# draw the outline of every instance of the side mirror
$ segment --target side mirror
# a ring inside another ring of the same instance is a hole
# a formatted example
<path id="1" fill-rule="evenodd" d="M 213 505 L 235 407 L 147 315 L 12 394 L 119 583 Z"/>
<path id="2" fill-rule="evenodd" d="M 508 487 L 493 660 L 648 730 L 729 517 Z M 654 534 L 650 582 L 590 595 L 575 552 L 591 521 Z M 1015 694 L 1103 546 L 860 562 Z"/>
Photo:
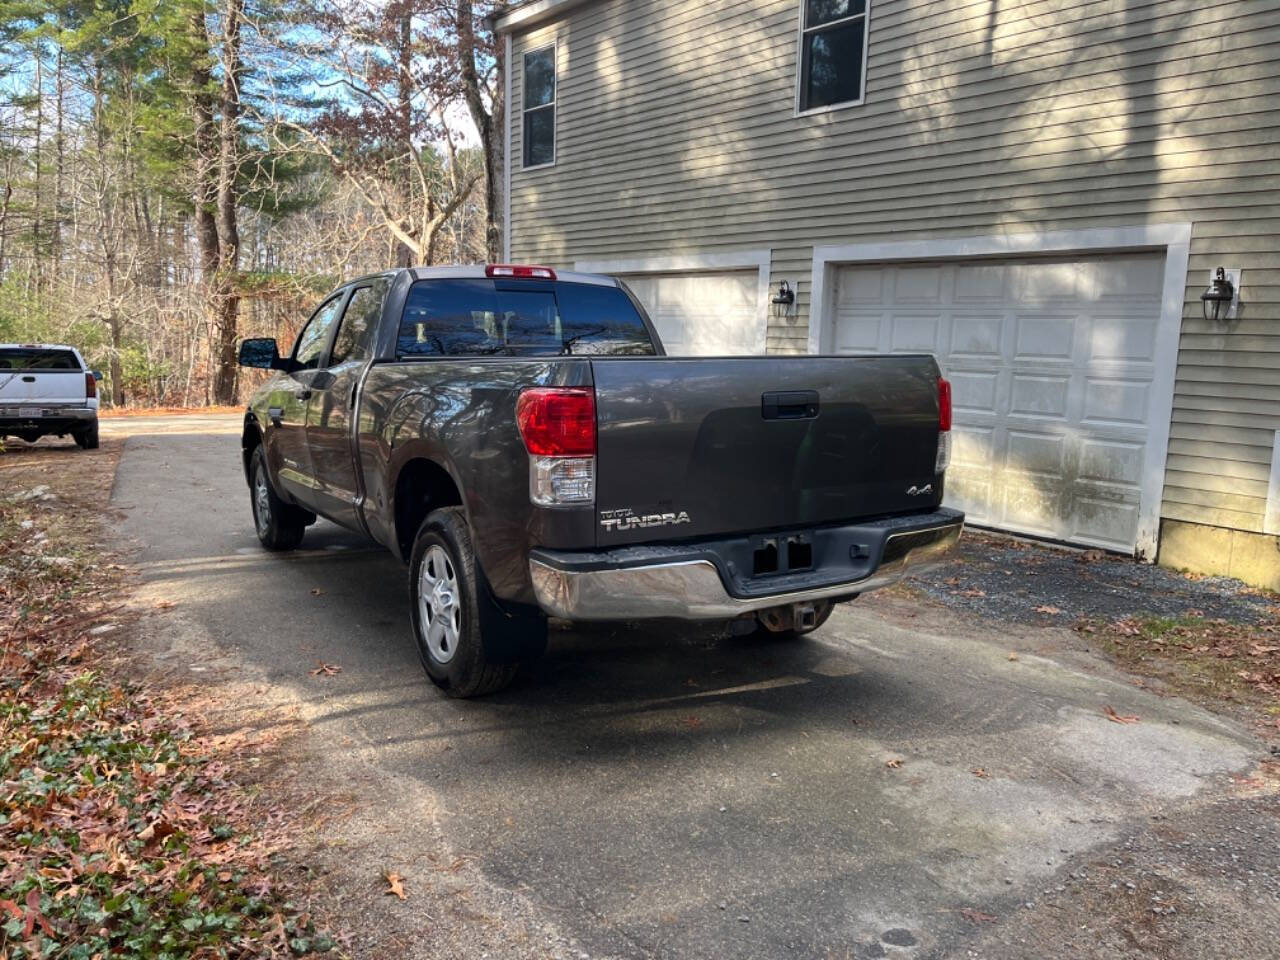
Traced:
<path id="1" fill-rule="evenodd" d="M 285 368 L 285 363 L 280 357 L 276 340 L 272 338 L 247 338 L 241 342 L 239 349 L 238 360 L 239 365 L 245 367 L 268 369 L 281 369 Z"/>
<path id="2" fill-rule="evenodd" d="M 100 381 L 103 379 L 103 375 L 101 371 L 97 370 L 91 371 L 93 377 L 95 381 Z"/>

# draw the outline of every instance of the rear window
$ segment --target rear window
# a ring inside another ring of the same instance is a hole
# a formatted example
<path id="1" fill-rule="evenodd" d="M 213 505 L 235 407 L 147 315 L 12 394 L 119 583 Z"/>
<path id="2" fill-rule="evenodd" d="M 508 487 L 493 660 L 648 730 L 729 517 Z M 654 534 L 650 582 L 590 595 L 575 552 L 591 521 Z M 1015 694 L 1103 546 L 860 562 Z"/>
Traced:
<path id="1" fill-rule="evenodd" d="M 49 349 L 36 347 L 0 347 L 0 370 L 82 371 L 82 368 L 74 353 L 68 350 Z"/>
<path id="2" fill-rule="evenodd" d="M 620 288 L 587 284 L 514 281 L 502 284 L 489 279 L 419 280 L 409 291 L 397 341 L 397 357 L 446 356 L 651 355 L 656 352 L 644 321 L 630 298 Z"/>

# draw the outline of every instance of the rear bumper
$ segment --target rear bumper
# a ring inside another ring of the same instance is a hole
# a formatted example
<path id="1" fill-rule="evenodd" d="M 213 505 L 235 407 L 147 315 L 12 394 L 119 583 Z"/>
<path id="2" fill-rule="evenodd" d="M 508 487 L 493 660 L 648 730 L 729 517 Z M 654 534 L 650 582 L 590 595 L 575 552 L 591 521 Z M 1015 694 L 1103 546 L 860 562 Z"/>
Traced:
<path id="1" fill-rule="evenodd" d="M 926 514 L 816 530 L 806 536 L 815 551 L 811 570 L 745 578 L 733 558 L 742 556 L 738 540 L 679 546 L 637 547 L 590 553 L 535 550 L 530 554 L 530 575 L 538 605 L 550 616 L 579 621 L 669 618 L 692 620 L 729 618 L 777 606 L 828 599 L 846 599 L 896 582 L 908 574 L 941 563 L 958 543 L 963 525 L 963 513 L 942 509 Z"/>
<path id="2" fill-rule="evenodd" d="M 43 435 L 73 432 L 85 428 L 97 420 L 98 410 L 92 407 L 52 406 L 33 403 L 28 406 L 42 410 L 39 417 L 21 416 L 18 405 L 0 407 L 0 434 L 38 433 Z"/>

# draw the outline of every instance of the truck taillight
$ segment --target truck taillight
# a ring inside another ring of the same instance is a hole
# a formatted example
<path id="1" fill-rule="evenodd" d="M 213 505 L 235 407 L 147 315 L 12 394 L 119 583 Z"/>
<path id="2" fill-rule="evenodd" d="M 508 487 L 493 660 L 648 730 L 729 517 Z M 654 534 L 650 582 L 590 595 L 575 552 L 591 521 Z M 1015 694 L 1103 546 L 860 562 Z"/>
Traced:
<path id="1" fill-rule="evenodd" d="M 531 388 L 522 392 L 517 402 L 516 417 L 519 431 L 530 457 L 530 496 L 533 503 L 542 506 L 583 505 L 595 501 L 595 470 L 596 432 L 594 392 L 591 388 Z"/>
<path id="2" fill-rule="evenodd" d="M 941 475 L 948 469 L 951 453 L 952 397 L 951 383 L 944 378 L 938 377 L 938 385 L 939 433 L 935 464 L 935 473 Z"/>
<path id="3" fill-rule="evenodd" d="M 488 264 L 485 269 L 486 277 L 493 278 L 505 277 L 523 279 L 542 279 L 554 281 L 557 279 L 555 272 L 552 268 L 544 266 L 507 264 Z"/>
<path id="4" fill-rule="evenodd" d="M 86 382 L 86 397 L 89 399 L 95 398 L 97 394 L 96 380 L 92 372 L 86 372 L 85 376 Z"/>

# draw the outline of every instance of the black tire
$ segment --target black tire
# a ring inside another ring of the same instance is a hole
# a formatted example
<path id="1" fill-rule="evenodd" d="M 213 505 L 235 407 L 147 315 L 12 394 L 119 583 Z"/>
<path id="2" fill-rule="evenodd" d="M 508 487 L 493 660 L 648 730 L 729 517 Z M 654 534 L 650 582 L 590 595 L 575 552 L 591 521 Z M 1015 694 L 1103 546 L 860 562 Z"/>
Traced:
<path id="1" fill-rule="evenodd" d="M 796 640 L 817 630 L 829 619 L 835 607 L 835 602 L 829 602 L 824 608 L 820 606 L 816 612 L 815 622 L 813 626 L 804 629 L 792 628 L 781 630 L 771 630 L 762 622 L 757 623 L 755 634 L 758 638 L 784 642 Z"/>
<path id="2" fill-rule="evenodd" d="M 482 626 L 493 619 L 493 604 L 478 575 L 468 523 L 461 507 L 448 507 L 431 512 L 424 521 L 415 539 L 410 562 L 411 617 L 416 647 L 428 677 L 451 698 L 471 698 L 499 691 L 511 683 L 520 668 L 517 660 L 498 662 L 489 656 L 482 638 Z M 430 588 L 431 579 L 438 587 Z"/>
<path id="3" fill-rule="evenodd" d="M 98 449 L 100 444 L 99 437 L 99 425 L 95 422 L 92 427 L 77 432 L 73 434 L 73 438 L 77 445 L 82 449 L 91 450 Z"/>
<path id="4" fill-rule="evenodd" d="M 250 493 L 256 532 L 260 541 L 268 550 L 285 551 L 295 549 L 303 539 L 307 523 L 307 514 L 295 506 L 283 502 L 273 488 L 267 467 L 263 449 L 260 444 L 253 452 L 251 463 Z"/>

